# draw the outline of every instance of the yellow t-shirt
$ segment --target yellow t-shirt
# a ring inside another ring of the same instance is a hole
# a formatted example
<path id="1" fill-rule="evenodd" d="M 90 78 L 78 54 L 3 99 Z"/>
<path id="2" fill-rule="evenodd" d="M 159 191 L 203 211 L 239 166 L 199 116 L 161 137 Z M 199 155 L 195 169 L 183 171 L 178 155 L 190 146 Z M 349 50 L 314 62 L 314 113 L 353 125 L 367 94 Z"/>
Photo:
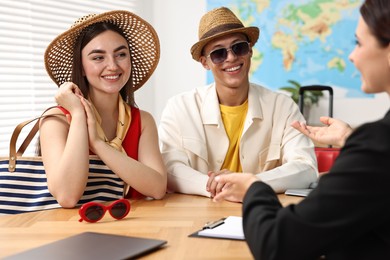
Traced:
<path id="1" fill-rule="evenodd" d="M 236 106 L 230 106 L 220 105 L 221 115 L 224 126 L 229 139 L 229 146 L 228 151 L 221 169 L 227 169 L 234 172 L 242 172 L 239 153 L 240 142 L 240 138 L 242 134 L 244 123 L 248 109 L 248 99 L 242 105 Z"/>

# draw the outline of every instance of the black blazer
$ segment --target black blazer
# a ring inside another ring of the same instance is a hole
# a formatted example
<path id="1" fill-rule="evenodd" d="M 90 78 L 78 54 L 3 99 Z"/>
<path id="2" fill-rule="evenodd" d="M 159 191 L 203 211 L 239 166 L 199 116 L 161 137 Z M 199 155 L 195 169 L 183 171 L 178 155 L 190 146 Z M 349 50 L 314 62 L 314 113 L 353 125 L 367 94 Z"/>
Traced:
<path id="1" fill-rule="evenodd" d="M 327 259 L 370 259 L 390 259 L 390 109 L 384 118 L 376 122 L 365 124 L 354 131 L 344 146 L 329 173 L 324 175 L 320 179 L 317 187 L 301 203 L 283 208 L 272 189 L 266 184 L 262 182 L 255 182 L 249 189 L 244 199 L 243 206 L 243 223 L 246 240 L 254 257 L 261 260 L 286 259 L 293 260 L 317 259 L 325 255 Z"/>

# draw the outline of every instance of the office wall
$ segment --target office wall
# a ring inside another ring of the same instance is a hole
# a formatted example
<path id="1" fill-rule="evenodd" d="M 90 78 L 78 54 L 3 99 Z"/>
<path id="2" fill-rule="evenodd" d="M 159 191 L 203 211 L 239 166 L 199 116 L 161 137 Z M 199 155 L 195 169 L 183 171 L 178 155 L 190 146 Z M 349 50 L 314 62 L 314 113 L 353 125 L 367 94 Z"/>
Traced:
<path id="1" fill-rule="evenodd" d="M 193 43 L 197 41 L 198 22 L 206 10 L 206 0 L 166 0 L 162 1 L 156 0 L 144 0 L 143 10 L 141 10 L 141 15 L 149 20 L 156 29 L 160 37 L 161 45 L 161 59 L 155 73 L 150 82 L 136 93 L 136 98 L 137 102 L 142 109 L 149 111 L 154 115 L 158 124 L 160 119 L 162 110 L 167 100 L 172 96 L 176 94 L 205 84 L 206 80 L 206 72 L 200 64 L 192 60 L 189 51 Z M 334 116 L 348 122 L 354 127 L 366 122 L 374 120 L 383 117 L 388 108 L 389 100 L 387 94 L 380 94 L 376 95 L 372 98 L 346 98 L 344 97 L 342 88 L 334 88 Z M 321 115 L 326 115 L 328 111 L 328 100 L 325 98 L 319 102 L 319 107 L 313 107 L 310 112 L 309 122 L 318 123 L 317 118 Z M 258 43 L 261 44 L 261 36 Z"/>
<path id="2" fill-rule="evenodd" d="M 191 46 L 197 41 L 198 23 L 206 8 L 206 0 L 166 0 L 162 1 L 156 0 L 143 1 L 144 4 L 142 12 L 144 17 L 148 19 L 155 28 L 160 38 L 161 53 L 160 62 L 156 70 L 149 83 L 136 92 L 136 101 L 140 108 L 152 113 L 158 123 L 163 109 L 168 99 L 174 95 L 194 88 L 205 84 L 206 80 L 206 73 L 202 66 L 191 58 L 190 51 Z M 153 13 L 149 12 L 152 7 Z"/>

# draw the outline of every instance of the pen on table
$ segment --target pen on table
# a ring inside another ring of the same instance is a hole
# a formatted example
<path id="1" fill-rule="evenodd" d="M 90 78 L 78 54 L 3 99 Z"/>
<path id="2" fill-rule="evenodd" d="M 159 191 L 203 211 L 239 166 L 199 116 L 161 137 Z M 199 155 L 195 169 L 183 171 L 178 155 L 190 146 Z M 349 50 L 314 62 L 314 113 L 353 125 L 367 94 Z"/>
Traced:
<path id="1" fill-rule="evenodd" d="M 225 218 L 221 218 L 223 219 L 219 219 L 219 220 L 207 223 L 204 225 L 203 229 L 212 229 L 223 224 L 224 224 L 224 222 Z"/>

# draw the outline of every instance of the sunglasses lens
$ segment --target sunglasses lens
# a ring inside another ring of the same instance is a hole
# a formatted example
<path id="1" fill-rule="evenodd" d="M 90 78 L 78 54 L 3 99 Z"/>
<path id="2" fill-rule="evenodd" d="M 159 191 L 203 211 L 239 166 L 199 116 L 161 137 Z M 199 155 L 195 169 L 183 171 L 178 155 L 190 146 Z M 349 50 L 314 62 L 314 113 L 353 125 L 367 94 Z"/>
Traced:
<path id="1" fill-rule="evenodd" d="M 213 63 L 216 64 L 222 63 L 227 57 L 227 50 L 224 48 L 220 49 L 217 49 L 210 53 L 210 57 Z"/>
<path id="2" fill-rule="evenodd" d="M 123 202 L 119 202 L 112 206 L 111 211 L 110 211 L 112 216 L 117 219 L 119 219 L 123 218 L 127 215 L 128 211 L 128 206 Z"/>
<path id="3" fill-rule="evenodd" d="M 104 209 L 101 207 L 97 205 L 95 205 L 88 207 L 85 211 L 85 215 L 88 220 L 92 222 L 95 222 L 102 218 L 102 217 L 104 213 Z"/>
<path id="4" fill-rule="evenodd" d="M 211 59 L 214 64 L 219 64 L 225 61 L 227 57 L 228 51 L 226 48 L 222 48 L 220 49 L 219 49 L 212 51 L 209 55 Z M 249 43 L 245 42 L 238 42 L 240 43 L 233 44 L 231 47 L 232 52 L 237 56 L 243 56 L 249 53 Z"/>
<path id="5" fill-rule="evenodd" d="M 232 51 L 238 56 L 243 56 L 247 54 L 248 54 L 249 50 L 249 44 L 246 42 L 241 42 L 236 44 L 235 44 L 231 46 Z"/>

